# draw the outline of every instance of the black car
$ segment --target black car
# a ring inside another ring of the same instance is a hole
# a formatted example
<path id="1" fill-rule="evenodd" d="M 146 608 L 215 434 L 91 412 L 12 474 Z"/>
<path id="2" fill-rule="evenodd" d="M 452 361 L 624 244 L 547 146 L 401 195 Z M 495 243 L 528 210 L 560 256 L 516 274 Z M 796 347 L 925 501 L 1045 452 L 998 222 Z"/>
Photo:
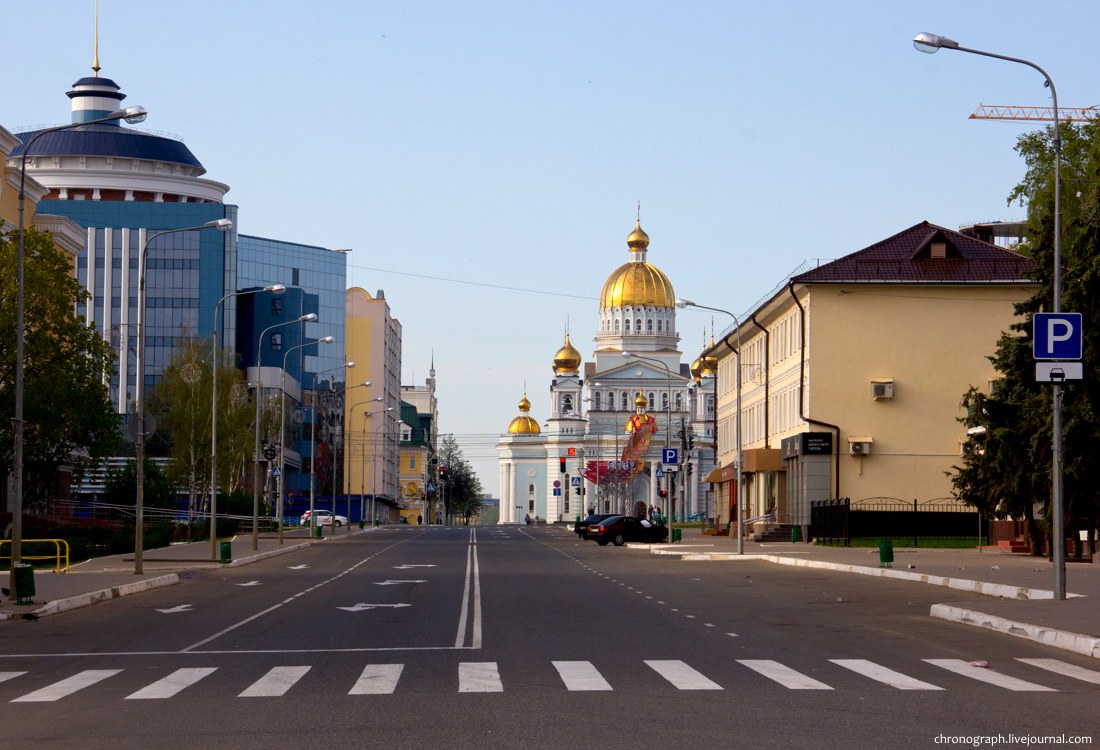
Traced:
<path id="1" fill-rule="evenodd" d="M 616 546 L 622 546 L 628 542 L 643 542 L 647 543 L 662 542 L 668 538 L 668 529 L 662 524 L 653 523 L 647 519 L 629 516 L 613 515 L 589 526 L 587 530 L 587 537 L 602 546 L 612 543 Z"/>
<path id="2" fill-rule="evenodd" d="M 585 519 L 576 521 L 573 530 L 583 539 L 588 540 L 587 531 L 589 527 L 611 516 L 613 514 L 591 514 Z"/>

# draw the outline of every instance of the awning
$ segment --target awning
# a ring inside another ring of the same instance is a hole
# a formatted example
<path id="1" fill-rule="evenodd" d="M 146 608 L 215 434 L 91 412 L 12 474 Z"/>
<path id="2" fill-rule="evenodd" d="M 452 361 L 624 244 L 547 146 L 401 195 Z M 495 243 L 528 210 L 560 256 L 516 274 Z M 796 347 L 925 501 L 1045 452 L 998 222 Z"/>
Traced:
<path id="1" fill-rule="evenodd" d="M 736 464 L 732 462 L 724 466 L 715 468 L 708 474 L 705 480 L 710 483 L 719 483 L 729 481 L 734 481 L 736 474 Z"/>

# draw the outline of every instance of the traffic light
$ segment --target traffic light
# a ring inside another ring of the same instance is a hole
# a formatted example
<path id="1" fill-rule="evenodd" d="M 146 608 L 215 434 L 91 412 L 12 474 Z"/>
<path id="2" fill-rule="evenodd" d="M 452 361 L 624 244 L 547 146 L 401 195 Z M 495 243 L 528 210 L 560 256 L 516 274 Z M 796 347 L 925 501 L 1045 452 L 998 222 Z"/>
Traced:
<path id="1" fill-rule="evenodd" d="M 446 475 L 445 468 L 444 464 L 440 464 L 438 468 L 439 479 L 444 480 Z"/>
<path id="2" fill-rule="evenodd" d="M 559 459 L 560 473 L 566 473 L 566 457 L 560 457 Z"/>
<path id="3" fill-rule="evenodd" d="M 667 496 L 667 491 L 663 489 L 659 489 L 659 497 L 663 499 L 668 497 Z"/>

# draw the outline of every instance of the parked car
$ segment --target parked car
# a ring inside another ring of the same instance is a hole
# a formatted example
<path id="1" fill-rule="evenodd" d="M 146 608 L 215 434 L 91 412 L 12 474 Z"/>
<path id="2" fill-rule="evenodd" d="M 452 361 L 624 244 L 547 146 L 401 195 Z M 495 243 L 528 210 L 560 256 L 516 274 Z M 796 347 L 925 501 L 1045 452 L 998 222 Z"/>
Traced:
<path id="1" fill-rule="evenodd" d="M 668 530 L 666 526 L 652 522 L 647 519 L 620 515 L 613 515 L 589 526 L 587 530 L 587 537 L 603 547 L 610 542 L 616 546 L 621 546 L 628 542 L 641 542 L 650 543 L 666 541 L 668 537 Z"/>
<path id="2" fill-rule="evenodd" d="M 334 516 L 332 511 L 320 509 L 313 512 L 315 517 L 314 524 L 318 526 L 328 526 L 332 525 Z M 345 516 L 340 515 L 335 515 L 335 524 L 338 529 L 349 522 Z M 310 525 L 310 511 L 306 510 L 303 514 L 300 521 L 301 525 L 306 526 Z"/>
<path id="3" fill-rule="evenodd" d="M 611 516 L 613 514 L 591 514 L 584 519 L 576 521 L 573 530 L 583 539 L 588 540 L 587 529 L 591 526 Z"/>

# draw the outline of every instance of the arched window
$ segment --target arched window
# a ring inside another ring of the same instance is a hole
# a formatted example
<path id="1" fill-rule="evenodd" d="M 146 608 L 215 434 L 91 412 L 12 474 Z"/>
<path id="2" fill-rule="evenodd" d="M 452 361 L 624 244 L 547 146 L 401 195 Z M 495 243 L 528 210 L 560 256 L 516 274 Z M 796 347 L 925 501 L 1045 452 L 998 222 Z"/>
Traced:
<path id="1" fill-rule="evenodd" d="M 636 326 L 635 330 L 640 334 L 641 333 L 643 329 L 642 325 L 642 321 L 640 318 L 636 320 Z"/>
<path id="2" fill-rule="evenodd" d="M 675 399 L 675 408 L 678 412 L 683 410 L 683 393 L 677 393 Z"/>
<path id="3" fill-rule="evenodd" d="M 657 325 L 657 331 L 658 333 L 662 332 L 662 328 L 663 320 L 659 319 L 658 318 Z"/>
<path id="4" fill-rule="evenodd" d="M 617 333 L 619 332 L 620 324 L 619 320 L 617 318 L 614 322 L 614 332 Z"/>
<path id="5" fill-rule="evenodd" d="M 628 334 L 631 330 L 631 320 L 627 318 L 624 322 L 624 332 Z"/>
<path id="6" fill-rule="evenodd" d="M 597 391 L 594 394 L 593 399 L 593 406 L 594 410 L 601 410 L 601 393 Z"/>
<path id="7" fill-rule="evenodd" d="M 625 411 L 629 411 L 629 397 L 627 392 L 623 392 L 621 395 L 621 410 Z"/>
<path id="8" fill-rule="evenodd" d="M 669 406 L 669 396 L 667 392 L 663 392 L 661 401 L 662 403 L 661 409 L 667 411 Z"/>
<path id="9" fill-rule="evenodd" d="M 648 397 L 648 406 L 652 409 L 656 403 L 653 392 L 649 392 Z"/>
<path id="10" fill-rule="evenodd" d="M 647 333 L 653 334 L 653 321 L 651 318 L 646 320 L 646 327 Z"/>
<path id="11" fill-rule="evenodd" d="M 563 396 L 562 402 L 562 406 L 563 414 L 571 414 L 573 411 L 573 400 L 571 395 L 567 394 Z"/>

